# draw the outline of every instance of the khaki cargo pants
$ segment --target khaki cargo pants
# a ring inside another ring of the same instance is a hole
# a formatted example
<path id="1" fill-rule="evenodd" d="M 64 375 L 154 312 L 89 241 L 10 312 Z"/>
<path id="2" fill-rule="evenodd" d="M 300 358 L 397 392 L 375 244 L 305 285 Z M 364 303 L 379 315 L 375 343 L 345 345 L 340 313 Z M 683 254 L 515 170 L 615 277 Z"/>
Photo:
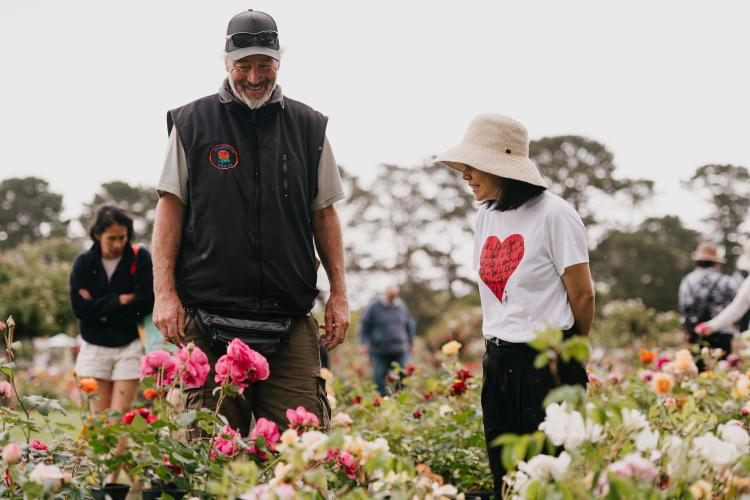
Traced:
<path id="1" fill-rule="evenodd" d="M 282 433 L 288 426 L 287 410 L 301 406 L 318 417 L 323 431 L 329 431 L 331 411 L 325 390 L 325 382 L 320 375 L 320 361 L 318 325 L 314 317 L 295 318 L 288 344 L 282 345 L 277 353 L 267 356 L 271 373 L 268 379 L 250 384 L 241 396 L 224 398 L 220 412 L 226 418 L 233 429 L 237 429 L 246 437 L 257 419 L 264 418 L 275 422 Z M 190 317 L 187 322 L 185 343 L 193 342 L 205 352 L 212 367 L 204 387 L 184 390 L 185 409 L 216 408 L 218 393 L 214 395 L 214 366 L 219 357 L 227 352 L 213 352 L 208 340 L 201 333 L 194 319 Z"/>

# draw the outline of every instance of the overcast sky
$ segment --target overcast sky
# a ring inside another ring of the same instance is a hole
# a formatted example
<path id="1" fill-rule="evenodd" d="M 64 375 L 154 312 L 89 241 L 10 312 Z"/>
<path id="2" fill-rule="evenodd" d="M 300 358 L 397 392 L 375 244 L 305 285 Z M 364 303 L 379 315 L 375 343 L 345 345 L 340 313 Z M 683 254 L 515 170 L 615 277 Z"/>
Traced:
<path id="1" fill-rule="evenodd" d="M 750 2 L 667 1 L 525 1 L 521 2 L 355 1 L 202 1 L 188 0 L 111 2 L 107 1 L 1 0 L 0 5 L 0 146 L 0 178 L 33 175 L 49 180 L 52 190 L 65 194 L 66 215 L 75 215 L 102 182 L 119 179 L 138 184 L 155 185 L 161 170 L 166 142 L 165 111 L 216 91 L 225 75 L 222 58 L 226 23 L 232 15 L 249 8 L 266 11 L 276 18 L 284 53 L 279 80 L 286 94 L 309 104 L 330 117 L 328 134 L 339 164 L 367 180 L 381 161 L 411 166 L 459 142 L 470 119 L 479 112 L 502 112 L 524 122 L 532 138 L 564 134 L 584 135 L 605 143 L 614 154 L 620 176 L 653 178 L 659 196 L 649 209 L 653 213 L 676 213 L 694 227 L 706 208 L 680 188 L 679 182 L 705 163 L 729 163 L 750 167 L 750 28 Z"/>

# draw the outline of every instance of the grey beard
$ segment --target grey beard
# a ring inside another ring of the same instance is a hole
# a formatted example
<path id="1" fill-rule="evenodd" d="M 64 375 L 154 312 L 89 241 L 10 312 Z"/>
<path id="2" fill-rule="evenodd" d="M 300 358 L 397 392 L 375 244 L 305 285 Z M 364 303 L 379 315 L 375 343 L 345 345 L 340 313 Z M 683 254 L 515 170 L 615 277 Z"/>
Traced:
<path id="1" fill-rule="evenodd" d="M 247 106 L 251 109 L 258 109 L 267 103 L 270 99 L 275 88 L 275 84 L 268 89 L 263 95 L 257 98 L 251 98 L 238 89 L 233 79 L 229 77 L 229 84 L 235 98 Z"/>

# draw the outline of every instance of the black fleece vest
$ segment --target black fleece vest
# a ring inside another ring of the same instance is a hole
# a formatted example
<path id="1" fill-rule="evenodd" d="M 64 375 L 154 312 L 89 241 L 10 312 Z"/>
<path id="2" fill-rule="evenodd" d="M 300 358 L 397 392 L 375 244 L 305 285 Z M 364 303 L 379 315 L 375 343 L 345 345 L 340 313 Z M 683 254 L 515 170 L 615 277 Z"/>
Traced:
<path id="1" fill-rule="evenodd" d="M 324 141 L 327 118 L 304 104 L 287 98 L 254 110 L 227 98 L 225 90 L 168 112 L 168 129 L 176 126 L 187 157 L 189 176 L 189 202 L 186 210 L 175 276 L 178 294 L 184 305 L 203 308 L 216 312 L 247 314 L 279 314 L 299 317 L 309 312 L 317 295 L 315 254 L 311 221 L 312 203 L 317 191 L 318 165 Z"/>

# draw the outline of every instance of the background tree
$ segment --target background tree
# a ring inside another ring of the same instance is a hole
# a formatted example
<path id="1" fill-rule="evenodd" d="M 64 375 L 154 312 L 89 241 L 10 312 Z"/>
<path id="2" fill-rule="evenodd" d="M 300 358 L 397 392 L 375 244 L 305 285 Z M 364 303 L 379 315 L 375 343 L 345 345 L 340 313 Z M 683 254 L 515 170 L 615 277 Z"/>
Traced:
<path id="1" fill-rule="evenodd" d="M 536 163 L 547 182 L 550 190 L 572 204 L 588 227 L 596 225 L 602 221 L 602 217 L 594 211 L 595 201 L 602 197 L 613 198 L 617 201 L 632 206 L 639 204 L 653 194 L 653 181 L 642 179 L 619 179 L 614 176 L 616 168 L 612 154 L 602 143 L 580 136 L 552 136 L 530 142 L 530 158 Z"/>
<path id="2" fill-rule="evenodd" d="M 737 257 L 741 252 L 741 243 L 745 238 L 741 237 L 741 227 L 745 219 L 750 203 L 750 174 L 746 168 L 741 166 L 709 164 L 698 168 L 691 178 L 683 182 L 684 186 L 703 196 L 713 207 L 713 212 L 703 220 L 709 224 L 708 238 L 721 244 L 726 252 L 728 267 L 733 268 Z"/>
<path id="3" fill-rule="evenodd" d="M 97 210 L 100 206 L 106 203 L 114 204 L 124 209 L 133 217 L 136 240 L 149 242 L 151 237 L 155 215 L 155 210 L 158 199 L 155 188 L 147 186 L 134 186 L 122 181 L 112 181 L 101 185 L 100 189 L 94 196 L 92 201 L 84 205 L 80 221 L 84 228 L 88 229 L 93 221 Z"/>
<path id="4" fill-rule="evenodd" d="M 620 299 L 641 298 L 646 306 L 662 311 L 675 310 L 677 306 L 677 293 L 680 281 L 693 267 L 690 255 L 697 245 L 700 237 L 699 233 L 683 226 L 679 218 L 674 216 L 667 216 L 659 218 L 648 218 L 633 232 L 610 230 L 591 253 L 592 276 L 606 298 L 603 302 Z"/>
<path id="5" fill-rule="evenodd" d="M 442 305 L 472 290 L 475 284 L 469 272 L 472 244 L 473 196 L 467 191 L 459 174 L 447 168 L 426 164 L 411 169 L 383 163 L 379 167 L 377 176 L 368 189 L 362 188 L 357 179 L 347 174 L 344 179 L 349 197 L 341 209 L 342 220 L 347 228 L 345 236 L 348 282 L 366 284 L 372 292 L 374 282 L 378 288 L 388 282 L 398 282 L 401 286 L 402 296 L 418 319 L 420 331 L 442 310 Z"/>
<path id="6" fill-rule="evenodd" d="M 12 313 L 17 325 L 16 331 L 20 337 L 57 334 L 61 332 L 74 333 L 76 329 L 76 321 L 70 309 L 68 294 L 68 281 L 73 259 L 83 248 L 66 238 L 50 238 L 31 244 L 21 244 L 9 252 L 0 253 L 0 318 L 5 319 Z"/>
<path id="7" fill-rule="evenodd" d="M 28 243 L 47 236 L 61 236 L 66 234 L 68 224 L 60 218 L 63 208 L 62 195 L 49 191 L 47 181 L 36 177 L 4 179 L 0 184 L 0 250 L 6 250 L 22 243 Z"/>

